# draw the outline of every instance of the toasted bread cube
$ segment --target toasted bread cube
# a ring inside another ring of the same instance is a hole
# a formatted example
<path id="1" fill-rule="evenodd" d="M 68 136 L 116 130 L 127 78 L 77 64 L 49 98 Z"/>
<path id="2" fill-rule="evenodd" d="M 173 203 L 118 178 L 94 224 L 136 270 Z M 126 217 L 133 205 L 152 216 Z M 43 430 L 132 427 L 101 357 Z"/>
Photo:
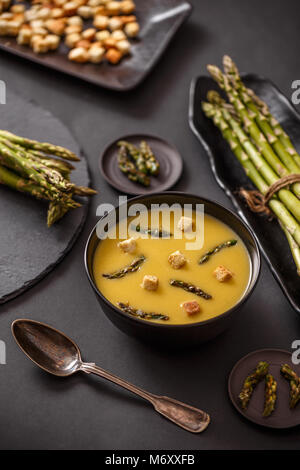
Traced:
<path id="1" fill-rule="evenodd" d="M 113 38 L 110 35 L 110 37 L 106 39 L 103 41 L 103 45 L 106 49 L 115 48 L 117 41 Z"/>
<path id="2" fill-rule="evenodd" d="M 97 7 L 102 5 L 102 0 L 89 0 L 88 3 L 89 6 L 93 7 Z"/>
<path id="3" fill-rule="evenodd" d="M 215 269 L 213 273 L 216 278 L 219 282 L 226 282 L 230 280 L 233 276 L 233 273 L 228 269 L 222 265 L 220 265 Z"/>
<path id="4" fill-rule="evenodd" d="M 129 0 L 125 0 L 120 2 L 120 7 L 121 13 L 125 14 L 129 14 L 133 12 L 135 9 L 135 4 L 133 1 Z"/>
<path id="5" fill-rule="evenodd" d="M 183 302 L 181 305 L 185 311 L 189 316 L 192 315 L 196 314 L 200 312 L 200 306 L 198 302 L 196 301 L 185 301 L 187 302 Z"/>
<path id="6" fill-rule="evenodd" d="M 47 20 L 45 24 L 48 30 L 52 33 L 60 36 L 64 33 L 65 29 L 65 20 L 64 18 L 60 18 L 58 19 L 51 19 Z"/>
<path id="7" fill-rule="evenodd" d="M 49 18 L 51 15 L 51 9 L 47 7 L 44 7 L 40 9 L 37 14 L 37 18 L 42 19 L 44 20 Z"/>
<path id="8" fill-rule="evenodd" d="M 80 26 L 82 29 L 83 25 L 83 21 L 81 17 L 79 16 L 72 16 L 67 19 L 67 24 L 70 26 Z"/>
<path id="9" fill-rule="evenodd" d="M 72 16 L 76 14 L 78 8 L 78 4 L 74 1 L 72 1 L 65 3 L 63 6 L 63 8 L 65 15 L 70 16 Z"/>
<path id="10" fill-rule="evenodd" d="M 116 49 L 115 48 L 112 48 L 108 49 L 105 56 L 109 63 L 115 64 L 119 63 L 122 57 L 122 53 Z"/>
<path id="11" fill-rule="evenodd" d="M 7 35 L 8 23 L 8 21 L 0 19 L 0 36 L 4 36 Z"/>
<path id="12" fill-rule="evenodd" d="M 179 221 L 178 224 L 178 229 L 184 232 L 189 232 L 192 230 L 193 226 L 193 222 L 192 218 L 184 216 L 182 216 Z"/>
<path id="13" fill-rule="evenodd" d="M 68 55 L 69 60 L 79 63 L 86 63 L 88 60 L 88 52 L 85 48 L 81 47 L 78 47 L 71 50 Z"/>
<path id="14" fill-rule="evenodd" d="M 20 4 L 16 4 L 16 5 L 11 6 L 10 11 L 13 13 L 23 13 L 25 10 L 25 5 Z"/>
<path id="15" fill-rule="evenodd" d="M 108 22 L 108 26 L 111 31 L 119 30 L 120 29 L 123 27 L 123 24 L 121 20 L 117 17 L 112 17 L 114 18 L 110 18 Z"/>
<path id="16" fill-rule="evenodd" d="M 53 3 L 58 7 L 63 7 L 64 4 L 67 3 L 67 0 L 53 0 Z"/>
<path id="17" fill-rule="evenodd" d="M 100 31 L 96 32 L 96 33 L 95 37 L 97 41 L 102 41 L 100 42 L 104 41 L 110 37 L 110 32 L 107 30 L 104 30 Z"/>
<path id="18" fill-rule="evenodd" d="M 111 34 L 111 37 L 115 39 L 117 41 L 119 41 L 126 40 L 126 36 L 124 32 L 120 29 L 116 29 L 118 30 L 114 30 Z"/>
<path id="19" fill-rule="evenodd" d="M 156 291 L 158 287 L 159 281 L 157 277 L 153 275 L 145 275 L 143 278 L 143 280 L 141 286 L 142 288 L 151 291 Z"/>
<path id="20" fill-rule="evenodd" d="M 14 37 L 18 35 L 21 25 L 19 22 L 15 21 L 9 21 L 7 25 L 7 30 L 6 35 Z"/>
<path id="21" fill-rule="evenodd" d="M 91 18 L 93 15 L 93 11 L 91 7 L 87 5 L 83 5 L 78 8 L 77 12 L 82 18 L 87 19 Z"/>
<path id="22" fill-rule="evenodd" d="M 132 253 L 136 250 L 137 244 L 135 239 L 131 238 L 127 239 L 118 243 L 118 247 L 123 251 L 127 253 Z"/>
<path id="23" fill-rule="evenodd" d="M 44 37 L 46 37 L 48 33 L 47 29 L 42 27 L 34 27 L 36 28 L 32 28 L 32 34 L 34 35 L 38 35 Z"/>
<path id="24" fill-rule="evenodd" d="M 40 54 L 47 53 L 49 49 L 47 42 L 45 38 L 38 35 L 35 36 L 34 35 L 31 41 L 31 42 L 33 50 L 35 53 Z"/>
<path id="25" fill-rule="evenodd" d="M 116 43 L 116 48 L 123 54 L 121 55 L 126 55 L 130 53 L 130 48 L 131 48 L 130 44 L 128 40 L 121 40 Z"/>
<path id="26" fill-rule="evenodd" d="M 65 44 L 71 49 L 73 49 L 77 43 L 81 40 L 81 35 L 78 33 L 72 33 L 74 34 L 70 34 L 65 37 Z"/>
<path id="27" fill-rule="evenodd" d="M 77 48 L 83 48 L 88 50 L 91 46 L 91 42 L 89 40 L 85 39 L 80 39 L 76 45 Z"/>
<path id="28" fill-rule="evenodd" d="M 13 19 L 14 16 L 13 13 L 9 12 L 6 12 L 1 15 L 1 19 L 5 20 L 9 20 L 8 21 Z"/>
<path id="29" fill-rule="evenodd" d="M 94 18 L 93 24 L 95 28 L 97 28 L 101 30 L 104 30 L 108 28 L 109 20 L 110 19 L 106 16 L 100 15 L 96 15 Z"/>
<path id="30" fill-rule="evenodd" d="M 168 261 L 174 269 L 179 269 L 185 265 L 186 263 L 186 259 L 184 255 L 178 250 L 168 256 Z"/>
<path id="31" fill-rule="evenodd" d="M 103 59 L 105 53 L 105 49 L 104 48 L 100 46 L 96 46 L 92 45 L 88 52 L 89 62 L 96 64 L 99 64 Z"/>
<path id="32" fill-rule="evenodd" d="M 117 17 L 121 20 L 123 25 L 125 25 L 129 23 L 136 22 L 137 22 L 137 19 L 135 15 L 125 15 Z"/>
<path id="33" fill-rule="evenodd" d="M 96 29 L 94 28 L 90 28 L 86 29 L 86 30 L 82 32 L 82 37 L 83 39 L 92 40 L 94 39 L 96 33 Z"/>
<path id="34" fill-rule="evenodd" d="M 106 7 L 110 15 L 118 15 L 120 13 L 121 9 L 121 7 L 120 2 L 116 1 L 111 1 L 106 4 Z"/>
<path id="35" fill-rule="evenodd" d="M 45 26 L 45 22 L 43 20 L 39 19 L 36 19 L 29 22 L 31 28 L 34 29 L 39 28 L 43 28 Z"/>
<path id="36" fill-rule="evenodd" d="M 48 34 L 45 39 L 47 39 L 46 40 L 49 50 L 53 51 L 58 49 L 60 42 L 60 37 L 56 35 L 52 34 Z"/>
<path id="37" fill-rule="evenodd" d="M 24 28 L 25 27 L 21 28 L 18 34 L 17 39 L 18 44 L 23 45 L 29 45 L 31 40 L 32 35 L 32 31 L 30 27 Z"/>
<path id="38" fill-rule="evenodd" d="M 136 37 L 139 33 L 140 27 L 139 29 L 139 24 L 136 22 L 133 22 L 126 24 L 124 28 L 125 32 L 128 37 L 132 38 Z"/>
<path id="39" fill-rule="evenodd" d="M 82 25 L 70 25 L 65 28 L 64 33 L 67 35 L 77 33 L 81 33 L 82 29 Z"/>

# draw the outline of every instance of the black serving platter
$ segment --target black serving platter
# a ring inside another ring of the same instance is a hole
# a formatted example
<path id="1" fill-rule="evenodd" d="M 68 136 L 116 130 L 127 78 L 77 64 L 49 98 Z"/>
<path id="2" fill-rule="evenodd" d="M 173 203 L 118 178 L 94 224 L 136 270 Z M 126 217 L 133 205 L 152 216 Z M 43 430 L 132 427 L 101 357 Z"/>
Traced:
<path id="1" fill-rule="evenodd" d="M 189 119 L 190 127 L 202 144 L 207 152 L 212 169 L 217 182 L 231 200 L 240 215 L 252 228 L 258 240 L 260 248 L 275 278 L 295 310 L 300 314 L 300 282 L 290 250 L 286 239 L 276 220 L 269 221 L 265 216 L 257 215 L 250 211 L 238 194 L 238 188 L 243 187 L 252 189 L 254 188 L 241 166 L 233 154 L 228 145 L 210 119 L 206 118 L 201 108 L 201 102 L 206 99 L 207 90 L 219 88 L 210 77 L 200 76 L 192 81 L 190 92 Z M 266 102 L 275 118 L 279 121 L 292 140 L 298 152 L 300 152 L 300 116 L 293 106 L 272 82 L 254 74 L 247 74 L 242 77 L 246 85 L 254 90 L 257 95 Z"/>
<path id="2" fill-rule="evenodd" d="M 154 67 L 178 29 L 183 22 L 189 15 L 192 9 L 191 5 L 185 0 L 137 0 L 136 14 L 140 27 L 139 39 L 132 40 L 131 55 L 124 59 L 117 65 L 112 65 L 105 63 L 96 65 L 92 64 L 79 64 L 69 61 L 67 57 L 69 49 L 62 43 L 57 51 L 45 54 L 35 54 L 29 47 L 18 45 L 15 38 L 0 37 L 0 49 L 4 50 L 28 60 L 106 88 L 123 91 L 132 89 L 138 85 Z"/>

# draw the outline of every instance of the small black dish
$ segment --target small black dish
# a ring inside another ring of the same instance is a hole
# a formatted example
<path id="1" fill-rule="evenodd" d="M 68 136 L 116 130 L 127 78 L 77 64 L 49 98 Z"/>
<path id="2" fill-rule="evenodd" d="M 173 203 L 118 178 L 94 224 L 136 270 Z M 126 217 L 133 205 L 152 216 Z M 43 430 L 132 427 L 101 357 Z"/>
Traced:
<path id="1" fill-rule="evenodd" d="M 120 137 L 107 146 L 100 158 L 99 164 L 101 173 L 109 184 L 123 193 L 133 195 L 137 195 L 148 194 L 154 192 L 160 192 L 171 188 L 178 180 L 182 172 L 182 159 L 177 149 L 172 145 L 159 137 L 142 134 L 134 134 Z M 142 140 L 147 141 L 160 164 L 160 170 L 158 176 L 151 176 L 151 181 L 149 186 L 145 187 L 141 184 L 130 181 L 125 174 L 121 172 L 118 166 L 118 157 L 117 159 L 118 149 L 117 142 L 124 139 L 138 147 Z"/>
<path id="2" fill-rule="evenodd" d="M 231 371 L 228 382 L 228 392 L 231 400 L 234 406 L 244 417 L 253 422 L 262 426 L 273 428 L 288 428 L 296 426 L 300 424 L 300 408 L 299 404 L 293 409 L 289 409 L 289 383 L 280 373 L 280 366 L 285 363 L 289 364 L 296 373 L 300 376 L 300 365 L 294 365 L 291 360 L 291 352 L 278 349 L 263 349 L 252 352 L 240 359 Z M 263 417 L 262 414 L 264 406 L 264 381 L 260 382 L 255 389 L 252 396 L 247 410 L 242 410 L 238 397 L 243 385 L 245 379 L 256 367 L 259 361 L 265 361 L 269 363 L 269 371 L 274 377 L 277 382 L 277 398 L 275 410 L 269 417 Z"/>
<path id="3" fill-rule="evenodd" d="M 97 224 L 92 231 L 87 242 L 84 257 L 86 273 L 101 307 L 108 318 L 121 330 L 127 334 L 151 343 L 180 348 L 193 346 L 212 339 L 224 331 L 239 312 L 242 305 L 249 297 L 255 287 L 260 271 L 260 255 L 256 240 L 252 232 L 242 220 L 231 211 L 219 204 L 196 195 L 178 192 L 165 192 L 132 198 L 127 203 L 129 208 L 132 204 L 143 203 L 147 208 L 151 208 L 151 204 L 166 204 L 171 205 L 175 203 L 184 204 L 190 204 L 195 208 L 197 204 L 204 204 L 205 213 L 213 216 L 220 220 L 233 229 L 243 241 L 248 251 L 251 265 L 249 282 L 247 288 L 242 297 L 236 305 L 222 314 L 209 320 L 192 324 L 176 325 L 161 324 L 138 319 L 122 311 L 108 301 L 97 288 L 93 273 L 93 260 L 95 251 L 100 241 L 96 234 Z M 116 216 L 118 221 L 119 212 L 123 213 L 120 205 L 116 210 Z M 110 217 L 109 212 L 105 217 Z"/>
<path id="4" fill-rule="evenodd" d="M 210 120 L 204 114 L 201 107 L 201 102 L 206 100 L 207 91 L 218 88 L 213 79 L 207 76 L 200 76 L 192 81 L 190 92 L 189 119 L 190 127 L 203 146 L 208 156 L 213 173 L 217 182 L 231 200 L 239 214 L 251 227 L 258 239 L 259 245 L 272 273 L 286 296 L 295 310 L 300 314 L 300 300 L 299 277 L 286 239 L 276 220 L 271 221 L 264 217 L 253 213 L 238 195 L 238 191 L 240 187 L 255 189 L 243 169 L 219 131 Z M 253 74 L 247 74 L 242 77 L 245 85 L 253 90 L 269 107 L 271 112 L 280 123 L 290 137 L 298 152 L 300 152 L 300 115 L 289 101 L 271 81 Z"/>

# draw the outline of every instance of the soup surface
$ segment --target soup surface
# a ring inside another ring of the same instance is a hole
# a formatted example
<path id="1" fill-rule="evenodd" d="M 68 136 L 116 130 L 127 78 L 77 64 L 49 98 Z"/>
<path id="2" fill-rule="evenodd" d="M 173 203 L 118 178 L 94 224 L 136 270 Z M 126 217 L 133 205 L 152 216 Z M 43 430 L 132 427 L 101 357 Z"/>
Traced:
<path id="1" fill-rule="evenodd" d="M 192 241 L 184 236 L 177 226 L 182 212 L 179 210 L 171 215 L 171 225 L 167 228 L 172 235 L 170 238 L 152 238 L 142 239 L 140 234 L 131 229 L 136 226 L 134 219 L 124 220 L 117 225 L 117 238 L 113 239 L 107 238 L 100 242 L 95 252 L 93 267 L 95 282 L 101 293 L 113 304 L 117 306 L 118 302 L 127 303 L 132 307 L 147 312 L 163 314 L 168 316 L 169 320 L 140 320 L 171 324 L 184 324 L 204 321 L 221 314 L 236 304 L 242 296 L 249 282 L 250 268 L 249 255 L 242 241 L 232 229 L 212 216 L 204 215 L 204 243 L 201 249 L 187 249 L 187 243 Z M 129 273 L 122 278 L 110 279 L 103 277 L 103 274 L 112 273 L 126 266 L 141 255 L 145 255 L 145 260 L 135 272 Z M 198 296 L 191 292 L 170 285 L 170 279 L 180 280 L 201 288 L 213 298 L 208 299 Z M 121 228 L 129 231 L 127 237 L 133 237 L 136 241 L 136 248 L 134 253 L 124 253 L 117 244 L 125 239 L 118 237 Z M 208 251 L 224 242 L 234 239 L 238 242 L 233 246 L 227 247 L 210 256 L 207 262 L 199 264 L 200 258 Z M 186 262 L 184 266 L 179 269 L 174 269 L 168 259 L 170 255 L 178 250 L 184 255 Z M 159 282 L 157 290 L 153 291 L 147 290 L 141 286 L 145 275 L 157 276 Z M 220 265 L 232 272 L 232 278 L 221 283 L 213 273 Z M 188 314 L 182 304 L 189 301 L 197 301 L 201 310 L 197 313 Z M 141 229 L 150 227 L 148 215 L 142 214 L 139 221 Z M 161 219 L 156 227 L 165 230 L 164 224 Z M 196 216 L 194 212 L 192 216 L 195 225 Z M 176 234 L 182 239 L 175 239 Z"/>

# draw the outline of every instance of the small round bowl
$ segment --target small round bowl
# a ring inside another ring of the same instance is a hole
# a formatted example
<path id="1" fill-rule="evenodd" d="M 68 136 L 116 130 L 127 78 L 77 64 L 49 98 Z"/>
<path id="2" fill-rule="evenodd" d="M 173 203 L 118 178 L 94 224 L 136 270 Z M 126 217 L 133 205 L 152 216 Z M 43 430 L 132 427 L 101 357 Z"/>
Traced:
<path id="1" fill-rule="evenodd" d="M 243 295 L 236 305 L 223 313 L 206 321 L 180 325 L 164 324 L 141 320 L 126 313 L 121 310 L 104 297 L 97 287 L 93 276 L 93 261 L 95 250 L 100 242 L 96 232 L 97 224 L 93 229 L 87 242 L 84 257 L 86 273 L 102 309 L 108 318 L 121 330 L 127 334 L 145 341 L 166 346 L 180 347 L 194 346 L 212 339 L 228 328 L 231 322 L 240 311 L 241 307 L 253 291 L 258 279 L 260 271 L 260 254 L 256 240 L 250 228 L 235 214 L 221 205 L 215 202 L 196 195 L 178 192 L 164 192 L 162 193 L 154 193 L 150 195 L 134 197 L 127 201 L 128 207 L 137 203 L 144 204 L 148 209 L 153 204 L 160 204 L 164 203 L 171 205 L 175 203 L 183 204 L 190 204 L 194 207 L 198 204 L 204 204 L 205 213 L 215 217 L 233 229 L 244 243 L 249 255 L 250 265 L 250 277 L 248 285 Z M 116 210 L 117 221 L 118 219 L 120 205 Z M 108 213 L 105 217 L 110 217 Z"/>

